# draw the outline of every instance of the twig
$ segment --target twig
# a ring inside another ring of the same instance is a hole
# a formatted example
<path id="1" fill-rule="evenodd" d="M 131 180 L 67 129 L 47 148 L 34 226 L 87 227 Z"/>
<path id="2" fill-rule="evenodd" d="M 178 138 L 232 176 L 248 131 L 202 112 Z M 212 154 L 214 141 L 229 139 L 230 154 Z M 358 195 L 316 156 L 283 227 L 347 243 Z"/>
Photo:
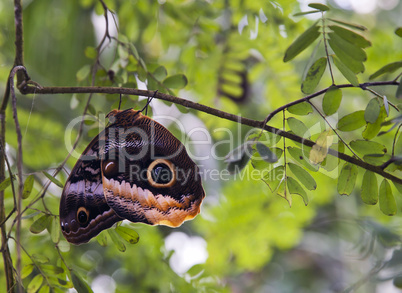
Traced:
<path id="1" fill-rule="evenodd" d="M 22 66 L 24 65 L 23 54 L 23 20 L 22 5 L 22 1 L 20 0 L 14 0 L 14 10 L 15 32 L 15 48 L 16 52 L 15 53 L 14 66 Z M 17 73 L 17 85 L 19 85 L 23 82 L 24 78 L 23 74 L 24 73 L 21 72 Z"/>
<path id="2" fill-rule="evenodd" d="M 345 145 L 354 156 L 360 160 L 362 160 L 352 149 L 343 139 L 337 131 L 330 123 L 328 120 L 311 101 L 308 101 L 308 102 L 316 111 L 322 118 L 331 129 L 336 135 L 341 142 Z"/>
<path id="3" fill-rule="evenodd" d="M 267 117 L 267 122 L 269 122 L 276 114 L 289 107 L 300 103 L 309 101 L 310 100 L 327 92 L 332 86 L 331 86 L 324 89 L 310 95 L 304 97 L 295 101 L 291 102 L 280 107 L 271 112 Z M 363 90 L 368 90 L 366 86 L 374 86 L 395 85 L 399 85 L 399 82 L 398 82 L 394 80 L 390 81 L 374 82 L 366 83 L 362 83 L 357 86 Z M 352 88 L 356 87 L 351 84 L 343 84 L 339 85 L 336 85 L 337 88 Z M 394 106 L 395 110 L 399 111 L 399 110 L 396 106 L 395 108 Z M 394 105 L 389 104 L 392 106 Z"/>
<path id="4" fill-rule="evenodd" d="M 312 141 L 303 138 L 293 134 L 265 124 L 265 121 L 259 121 L 235 115 L 210 107 L 174 96 L 158 92 L 155 96 L 155 98 L 181 105 L 185 107 L 193 109 L 218 117 L 245 125 L 262 129 L 300 143 L 307 146 L 312 147 L 315 143 Z M 36 94 L 60 94 L 83 93 L 123 94 L 128 95 L 145 96 L 149 97 L 153 95 L 154 91 L 129 88 L 111 87 L 42 87 L 44 88 L 35 89 Z M 402 179 L 384 171 L 380 167 L 372 165 L 329 148 L 328 153 L 329 154 L 368 170 L 376 173 L 399 184 L 402 184 Z M 382 85 L 398 85 L 399 83 L 394 81 L 388 82 L 381 82 L 371 83 L 371 86 Z M 328 88 L 304 98 L 303 102 L 324 93 Z M 33 88 L 29 87 L 25 88 L 21 88 L 22 92 L 26 94 L 35 92 Z M 339 85 L 340 88 L 353 87 L 350 83 L 343 85 Z M 281 111 L 288 107 L 281 107 Z M 367 85 L 361 83 L 361 87 Z M 299 99 L 297 103 L 301 103 Z"/>
<path id="5" fill-rule="evenodd" d="M 3 259 L 6 280 L 7 286 L 7 291 L 11 291 L 15 285 L 13 273 L 13 266 L 7 239 L 6 227 L 3 224 L 0 228 L 1 232 L 1 248 Z M 8 81 L 3 98 L 2 105 L 0 108 L 0 122 L 1 124 L 0 139 L 3 145 L 5 141 L 5 126 L 6 122 L 5 115 L 5 111 L 6 107 L 3 105 L 6 105 L 10 95 L 10 89 Z M 5 178 L 5 151 L 0 152 L 0 181 L 3 181 Z M 4 195 L 4 191 L 0 191 L 0 221 L 2 222 L 6 220 L 5 214 Z"/>
<path id="6" fill-rule="evenodd" d="M 13 117 L 16 129 L 18 146 L 17 155 L 18 185 L 17 210 L 17 221 L 16 236 L 17 244 L 16 248 L 17 252 L 17 258 L 16 265 L 17 277 L 21 276 L 21 242 L 20 244 L 21 236 L 21 217 L 22 199 L 23 187 L 22 168 L 23 164 L 22 149 L 22 136 L 20 127 L 18 119 L 17 108 L 17 104 L 14 86 L 14 77 L 17 72 L 21 70 L 26 73 L 25 67 L 21 66 L 17 66 L 12 69 L 9 77 L 10 91 L 12 102 Z M 19 292 L 23 292 L 23 288 L 20 279 L 17 283 Z"/>

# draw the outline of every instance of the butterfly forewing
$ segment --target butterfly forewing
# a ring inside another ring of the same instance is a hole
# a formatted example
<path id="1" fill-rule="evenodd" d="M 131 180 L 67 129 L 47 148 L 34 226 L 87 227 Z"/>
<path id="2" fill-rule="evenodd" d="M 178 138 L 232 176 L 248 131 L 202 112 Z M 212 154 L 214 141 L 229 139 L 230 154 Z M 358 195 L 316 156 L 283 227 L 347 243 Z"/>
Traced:
<path id="1" fill-rule="evenodd" d="M 152 225 L 159 224 L 175 227 L 179 226 L 186 220 L 192 219 L 199 213 L 202 200 L 205 195 L 196 164 L 191 160 L 181 142 L 176 138 L 164 127 L 152 119 L 131 109 L 131 112 L 121 112 L 115 114 L 114 131 L 108 131 L 105 146 L 101 151 L 104 193 L 108 203 L 119 216 L 134 222 L 141 222 Z M 106 168 L 111 165 L 114 168 Z"/>
<path id="2" fill-rule="evenodd" d="M 103 230 L 109 228 L 115 223 L 124 219 L 152 225 L 165 225 L 173 227 L 179 226 L 186 220 L 194 218 L 200 211 L 201 202 L 205 196 L 197 166 L 189 157 L 182 143 L 176 138 L 164 127 L 147 116 L 142 115 L 140 111 L 131 110 L 113 110 L 108 116 L 110 125 L 96 137 L 91 142 L 75 165 L 67 181 L 62 194 L 60 208 L 60 220 L 63 234 L 69 242 L 80 244 L 88 241 Z"/>

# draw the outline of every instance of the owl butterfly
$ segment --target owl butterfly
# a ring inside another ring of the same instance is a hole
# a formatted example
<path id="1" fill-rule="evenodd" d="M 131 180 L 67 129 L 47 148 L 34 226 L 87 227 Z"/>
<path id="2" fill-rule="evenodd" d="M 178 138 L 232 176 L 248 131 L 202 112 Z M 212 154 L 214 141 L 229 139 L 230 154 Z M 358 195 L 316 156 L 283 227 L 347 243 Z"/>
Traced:
<path id="1" fill-rule="evenodd" d="M 114 110 L 107 115 L 110 125 L 91 141 L 74 167 L 63 189 L 60 205 L 60 222 L 63 235 L 70 243 L 79 244 L 87 242 L 103 230 L 111 227 L 114 223 L 126 219 L 133 222 L 139 222 L 151 225 L 164 225 L 172 227 L 180 226 L 184 221 L 194 218 L 200 211 L 200 206 L 205 194 L 202 185 L 197 165 L 190 159 L 183 144 L 164 127 L 139 111 L 129 109 L 124 111 Z"/>

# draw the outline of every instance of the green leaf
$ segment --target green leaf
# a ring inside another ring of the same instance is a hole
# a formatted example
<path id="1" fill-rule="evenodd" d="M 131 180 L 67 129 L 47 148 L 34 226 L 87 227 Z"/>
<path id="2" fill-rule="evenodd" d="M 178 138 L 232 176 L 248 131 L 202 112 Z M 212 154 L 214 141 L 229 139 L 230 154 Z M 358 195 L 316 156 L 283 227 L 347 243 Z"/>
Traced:
<path id="1" fill-rule="evenodd" d="M 363 138 L 367 140 L 369 140 L 373 138 L 378 134 L 381 129 L 383 121 L 386 119 L 387 115 L 384 107 L 381 107 L 380 115 L 378 117 L 375 123 L 367 123 L 366 127 L 362 134 Z"/>
<path id="2" fill-rule="evenodd" d="M 306 192 L 300 184 L 295 179 L 291 177 L 287 177 L 286 182 L 287 180 L 287 186 L 290 193 L 291 194 L 296 194 L 301 196 L 306 206 L 308 205 L 308 197 Z"/>
<path id="3" fill-rule="evenodd" d="M 309 158 L 310 162 L 314 164 L 318 164 L 322 163 L 327 156 L 328 152 L 328 150 L 332 144 L 333 143 L 332 130 L 330 129 L 321 133 L 317 139 L 316 142 L 311 149 L 309 156 Z"/>
<path id="4" fill-rule="evenodd" d="M 359 82 L 356 76 L 353 71 L 352 71 L 344 64 L 340 61 L 338 57 L 334 56 L 332 56 L 332 58 L 334 62 L 335 65 L 346 79 L 353 85 L 357 87 L 358 85 L 359 87 Z"/>
<path id="5" fill-rule="evenodd" d="M 135 244 L 138 243 L 139 239 L 139 237 L 138 233 L 134 230 L 127 227 L 121 226 L 119 226 L 115 228 L 116 232 L 126 241 L 131 244 Z"/>
<path id="6" fill-rule="evenodd" d="M 389 105 L 387 97 L 384 95 L 383 98 L 383 103 L 387 116 L 389 116 Z"/>
<path id="7" fill-rule="evenodd" d="M 402 276 L 395 276 L 393 279 L 393 285 L 397 288 L 402 289 Z"/>
<path id="8" fill-rule="evenodd" d="M 112 241 L 115 245 L 118 250 L 125 253 L 126 247 L 123 242 L 119 239 L 117 232 L 115 230 L 109 229 L 107 231 L 112 240 Z"/>
<path id="9" fill-rule="evenodd" d="M 355 32 L 345 28 L 336 25 L 332 25 L 328 27 L 336 34 L 345 40 L 353 44 L 362 48 L 366 48 L 370 46 L 371 46 L 371 42 L 369 41 L 363 36 Z"/>
<path id="10" fill-rule="evenodd" d="M 22 268 L 20 277 L 22 278 L 20 279 L 23 279 L 29 276 L 32 272 L 34 268 L 34 264 L 29 264 L 27 265 L 26 265 Z"/>
<path id="11" fill-rule="evenodd" d="M 315 190 L 317 186 L 317 185 L 314 179 L 306 170 L 301 167 L 297 165 L 292 163 L 288 163 L 288 166 L 291 171 L 304 186 L 309 190 Z"/>
<path id="12" fill-rule="evenodd" d="M 369 77 L 369 79 L 374 79 L 386 73 L 392 73 L 396 71 L 398 69 L 402 67 L 402 61 L 398 61 L 398 62 L 389 63 L 378 70 Z"/>
<path id="13" fill-rule="evenodd" d="M 51 220 L 51 216 L 46 214 L 42 216 L 35 221 L 33 223 L 30 227 L 31 234 L 32 233 L 37 234 L 41 232 L 47 228 Z"/>
<path id="14" fill-rule="evenodd" d="M 6 189 L 7 187 L 11 185 L 11 178 L 9 177 L 7 178 L 0 183 L 0 191 L 2 191 Z"/>
<path id="15" fill-rule="evenodd" d="M 362 201 L 366 204 L 371 205 L 375 205 L 378 201 L 378 186 L 377 179 L 375 173 L 368 170 L 364 173 L 361 190 L 361 195 Z"/>
<path id="16" fill-rule="evenodd" d="M 377 142 L 372 141 L 360 140 L 355 140 L 350 142 L 350 147 L 358 153 L 359 153 L 363 155 L 372 154 L 383 154 L 387 152 L 387 150 L 385 146 Z"/>
<path id="17" fill-rule="evenodd" d="M 193 278 L 199 276 L 205 271 L 204 266 L 204 264 L 197 264 L 193 266 L 185 273 L 187 274 Z"/>
<path id="18" fill-rule="evenodd" d="M 344 65 L 348 67 L 354 74 L 360 73 L 365 71 L 365 68 L 363 62 L 355 59 L 351 56 L 334 42 L 330 40 L 329 41 L 330 45 L 332 49 L 336 55 Z"/>
<path id="19" fill-rule="evenodd" d="M 89 285 L 74 271 L 70 271 L 71 275 L 71 279 L 73 283 L 74 287 L 77 291 L 79 293 L 93 293 L 93 292 Z"/>
<path id="20" fill-rule="evenodd" d="M 307 102 L 303 102 L 291 106 L 287 108 L 287 111 L 292 114 L 296 115 L 300 115 L 303 116 L 313 112 L 312 106 L 308 103 Z"/>
<path id="21" fill-rule="evenodd" d="M 64 269 L 60 267 L 54 265 L 48 264 L 44 264 L 40 265 L 40 267 L 43 272 L 48 275 L 55 275 L 60 274 L 64 272 Z"/>
<path id="22" fill-rule="evenodd" d="M 129 56 L 129 53 L 126 47 L 124 46 L 118 46 L 117 50 L 118 52 L 119 57 L 120 57 L 119 59 L 123 61 L 127 60 Z"/>
<path id="23" fill-rule="evenodd" d="M 402 194 L 402 184 L 399 184 L 395 182 L 393 182 L 394 185 L 398 191 L 399 192 Z"/>
<path id="24" fill-rule="evenodd" d="M 246 155 L 239 161 L 233 162 L 229 162 L 227 168 L 228 172 L 232 174 L 239 173 L 248 163 L 250 159 L 251 158 L 247 155 Z"/>
<path id="25" fill-rule="evenodd" d="M 346 162 L 342 168 L 342 169 L 338 178 L 337 189 L 339 194 L 344 195 L 342 194 L 350 195 L 354 188 L 358 172 L 357 166 L 353 164 Z"/>
<path id="26" fill-rule="evenodd" d="M 42 286 L 38 292 L 39 293 L 49 293 L 50 291 L 50 287 L 47 285 L 43 285 L 45 286 Z"/>
<path id="27" fill-rule="evenodd" d="M 90 46 L 87 46 L 84 53 L 87 58 L 91 59 L 95 59 L 97 55 L 97 51 L 94 47 Z"/>
<path id="28" fill-rule="evenodd" d="M 388 161 L 391 157 L 389 154 L 371 154 L 367 155 L 364 155 L 363 158 L 364 161 L 372 165 L 379 166 L 383 164 Z"/>
<path id="29" fill-rule="evenodd" d="M 175 89 L 179 89 L 183 88 L 187 85 L 188 81 L 185 75 L 181 74 L 177 74 L 167 77 L 163 82 L 163 83 L 166 87 Z"/>
<path id="30" fill-rule="evenodd" d="M 356 29 L 363 31 L 366 31 L 367 29 L 367 28 L 361 25 L 352 23 L 339 20 L 335 19 L 328 18 L 328 20 L 351 28 Z"/>
<path id="31" fill-rule="evenodd" d="M 323 4 L 319 3 L 312 3 L 307 5 L 309 6 L 309 7 L 320 10 L 321 11 L 327 11 L 331 9 L 327 6 Z"/>
<path id="32" fill-rule="evenodd" d="M 339 166 L 340 159 L 338 157 L 334 156 L 326 156 L 324 160 L 320 165 L 323 168 L 328 171 L 332 171 Z M 344 148 L 345 148 L 343 143 L 336 143 L 331 145 L 330 149 L 332 149 L 340 153 L 344 153 Z"/>
<path id="33" fill-rule="evenodd" d="M 402 38 L 402 27 L 398 27 L 395 31 L 395 34 L 400 37 Z"/>
<path id="34" fill-rule="evenodd" d="M 316 22 L 309 28 L 292 43 L 288 48 L 285 53 L 284 60 L 282 61 L 287 62 L 291 60 L 304 50 L 318 38 L 320 34 L 319 30 L 319 26 L 317 26 L 318 22 Z"/>
<path id="35" fill-rule="evenodd" d="M 252 146 L 251 142 L 248 141 L 246 142 L 230 152 L 225 158 L 225 162 L 228 163 L 227 169 L 231 174 L 239 172 L 246 166 L 250 159 L 252 155 Z"/>
<path id="36" fill-rule="evenodd" d="M 225 157 L 225 160 L 223 160 L 227 163 L 233 162 L 237 162 L 241 160 L 247 151 L 250 153 L 249 156 L 251 156 L 251 153 L 250 141 L 247 141 L 233 150 L 228 153 Z"/>
<path id="37" fill-rule="evenodd" d="M 396 98 L 401 99 L 402 99 L 402 76 L 399 81 L 399 84 L 397 88 L 396 95 L 395 93 Z"/>
<path id="38" fill-rule="evenodd" d="M 76 74 L 76 77 L 78 82 L 82 81 L 87 78 L 91 70 L 91 69 L 90 65 L 84 65 L 84 66 L 80 68 Z"/>
<path id="39" fill-rule="evenodd" d="M 140 59 L 137 48 L 131 43 L 127 44 L 129 45 L 129 48 L 130 52 L 135 59 L 138 60 Z"/>
<path id="40" fill-rule="evenodd" d="M 364 111 L 360 110 L 344 116 L 338 121 L 337 128 L 341 131 L 342 131 L 346 132 L 355 130 L 365 125 L 366 123 L 365 119 L 364 118 Z"/>
<path id="41" fill-rule="evenodd" d="M 308 138 L 310 137 L 310 133 L 308 129 L 303 122 L 293 117 L 289 117 L 288 119 L 287 117 L 287 123 L 289 127 L 292 131 L 295 134 L 301 137 Z"/>
<path id="42" fill-rule="evenodd" d="M 280 141 L 282 137 L 279 135 L 277 135 L 267 131 L 264 131 L 262 136 L 259 138 L 259 142 L 260 142 L 270 147 L 274 146 L 275 145 Z M 250 135 L 248 138 L 248 140 L 258 137 L 259 134 L 255 135 Z"/>
<path id="43" fill-rule="evenodd" d="M 295 161 L 299 163 L 303 166 L 309 170 L 314 171 L 314 172 L 318 171 L 319 167 L 318 165 L 311 164 L 310 162 L 306 160 L 307 157 L 300 148 L 294 147 L 288 147 L 287 149 L 289 153 L 293 158 Z M 310 148 L 309 151 L 311 150 Z"/>
<path id="44" fill-rule="evenodd" d="M 284 166 L 277 166 L 264 176 L 262 179 L 268 186 L 273 193 L 277 188 L 282 181 L 284 177 L 285 173 L 285 169 Z"/>
<path id="45" fill-rule="evenodd" d="M 159 87 L 159 85 L 157 81 L 153 78 L 149 78 L 147 81 L 147 89 L 150 90 L 157 90 Z"/>
<path id="46" fill-rule="evenodd" d="M 393 196 L 391 187 L 389 183 L 385 178 L 380 185 L 379 194 L 379 201 L 380 209 L 385 215 L 392 216 L 396 214 L 397 210 L 396 202 L 394 196 Z"/>
<path id="47" fill-rule="evenodd" d="M 377 98 L 372 98 L 374 99 L 371 99 L 367 106 L 365 110 L 364 117 L 367 122 L 371 123 L 375 123 L 377 120 L 380 113 L 381 107 L 379 102 Z"/>
<path id="48" fill-rule="evenodd" d="M 292 15 L 296 17 L 297 16 L 301 16 L 311 14 L 318 13 L 322 12 L 319 10 L 311 10 L 313 11 L 300 12 Z"/>
<path id="49" fill-rule="evenodd" d="M 153 73 L 154 77 L 158 80 L 161 81 L 165 79 L 167 75 L 167 71 L 165 67 L 164 66 L 160 66 L 156 68 Z"/>
<path id="50" fill-rule="evenodd" d="M 292 196 L 290 192 L 288 192 L 288 188 L 286 187 L 287 181 L 288 180 L 283 180 L 279 185 L 279 186 L 276 191 L 276 194 L 281 197 L 285 199 L 288 202 L 289 206 L 290 208 L 292 204 Z"/>
<path id="51" fill-rule="evenodd" d="M 34 183 L 34 177 L 33 175 L 29 175 L 25 180 L 23 189 L 22 198 L 24 199 L 28 198 L 32 191 Z"/>
<path id="52" fill-rule="evenodd" d="M 364 50 L 361 48 L 345 40 L 334 33 L 329 33 L 328 35 L 330 38 L 329 43 L 332 49 L 333 46 L 331 45 L 335 45 L 347 54 L 353 59 L 360 61 L 365 61 L 367 60 L 367 56 Z"/>
<path id="53" fill-rule="evenodd" d="M 301 88 L 302 92 L 306 94 L 308 94 L 312 93 L 319 83 L 325 71 L 327 64 L 327 59 L 326 57 L 322 57 L 315 61 L 309 69 L 305 78 L 302 83 Z"/>
<path id="54" fill-rule="evenodd" d="M 50 181 L 56 185 L 61 188 L 63 188 L 63 184 L 57 179 L 51 175 L 47 172 L 46 171 L 42 171 L 42 172 Z"/>
<path id="55" fill-rule="evenodd" d="M 137 69 L 138 79 L 143 82 L 145 82 L 147 79 L 147 71 L 145 65 L 145 64 L 142 59 L 139 59 L 139 64 L 138 62 Z"/>
<path id="56" fill-rule="evenodd" d="M 331 86 L 324 95 L 322 105 L 323 110 L 326 115 L 329 116 L 335 113 L 336 113 L 340 106 L 342 99 L 342 91 L 338 88 L 335 86 Z"/>
<path id="57" fill-rule="evenodd" d="M 260 142 L 257 142 L 256 145 L 257 152 L 258 152 L 263 160 L 269 163 L 274 163 L 278 161 L 278 159 L 276 155 L 271 151 L 269 147 Z"/>
<path id="58" fill-rule="evenodd" d="M 49 262 L 49 258 L 45 256 L 38 254 L 33 254 L 32 257 L 36 262 L 41 263 L 47 263 Z"/>
<path id="59" fill-rule="evenodd" d="M 60 228 L 58 219 L 56 216 L 52 216 L 51 218 L 51 222 L 49 226 L 48 227 L 49 233 L 50 231 L 51 238 L 54 243 L 58 243 L 60 239 Z M 49 228 L 50 226 L 50 230 Z"/>
<path id="60" fill-rule="evenodd" d="M 98 242 L 101 246 L 106 247 L 107 245 L 107 237 L 105 232 L 107 231 L 104 231 L 97 236 L 96 237 L 96 238 Z"/>
<path id="61" fill-rule="evenodd" d="M 34 293 L 38 291 L 42 284 L 43 280 L 43 276 L 40 274 L 38 274 L 31 280 L 27 287 L 27 292 L 30 293 Z"/>
<path id="62" fill-rule="evenodd" d="M 71 281 L 67 281 L 67 280 L 51 276 L 51 277 L 49 276 L 47 277 L 50 284 L 58 286 L 65 288 L 73 288 L 73 283 Z M 53 289 L 55 288 L 52 285 Z M 63 276 L 65 276 L 64 273 Z M 64 292 L 63 290 L 62 292 Z"/>

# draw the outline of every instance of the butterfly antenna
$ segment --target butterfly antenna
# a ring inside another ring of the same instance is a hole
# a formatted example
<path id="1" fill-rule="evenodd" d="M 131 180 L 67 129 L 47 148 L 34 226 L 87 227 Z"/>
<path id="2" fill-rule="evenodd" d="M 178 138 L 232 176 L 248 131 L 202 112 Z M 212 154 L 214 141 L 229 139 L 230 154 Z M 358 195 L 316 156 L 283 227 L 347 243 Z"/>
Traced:
<path id="1" fill-rule="evenodd" d="M 120 110 L 122 101 L 122 96 L 120 92 L 120 98 L 119 103 L 118 110 Z"/>
<path id="2" fill-rule="evenodd" d="M 158 91 L 159 90 L 155 90 L 153 95 L 152 97 L 148 97 L 147 103 L 146 104 L 142 110 L 139 112 L 143 112 L 145 109 L 145 115 L 147 115 L 147 113 L 148 107 L 153 98 L 155 97 Z"/>

